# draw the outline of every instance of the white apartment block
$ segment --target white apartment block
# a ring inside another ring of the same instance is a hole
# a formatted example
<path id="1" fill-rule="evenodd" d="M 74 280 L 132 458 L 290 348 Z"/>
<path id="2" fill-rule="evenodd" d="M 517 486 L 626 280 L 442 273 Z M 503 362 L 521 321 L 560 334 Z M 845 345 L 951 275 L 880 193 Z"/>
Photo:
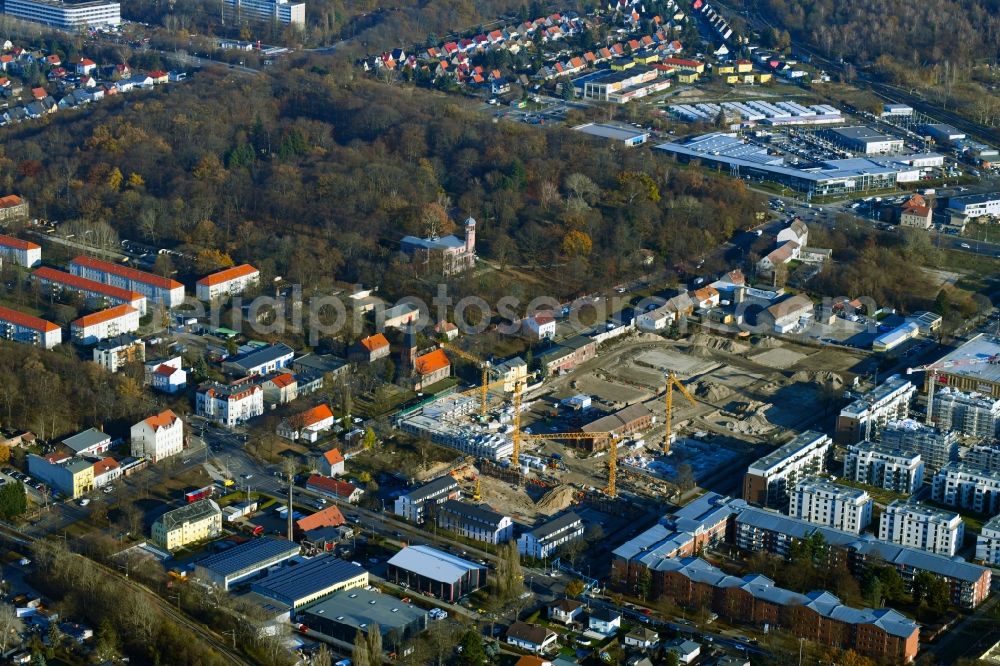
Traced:
<path id="1" fill-rule="evenodd" d="M 913 494 L 921 487 L 924 477 L 924 465 L 919 454 L 906 451 L 900 448 L 876 442 L 864 441 L 848 447 L 844 465 L 844 478 L 899 493 Z"/>
<path id="2" fill-rule="evenodd" d="M 941 555 L 954 556 L 964 543 L 965 525 L 958 513 L 931 508 L 918 504 L 912 504 L 895 501 L 886 507 L 881 516 L 879 528 L 879 539 Z"/>
<path id="3" fill-rule="evenodd" d="M 45 320 L 14 310 L 0 306 L 0 338 L 37 346 L 50 350 L 62 342 L 62 329 L 58 326 Z"/>
<path id="4" fill-rule="evenodd" d="M 175 280 L 163 277 L 121 265 L 84 256 L 79 256 L 71 261 L 69 268 L 71 274 L 139 293 L 154 302 L 164 304 L 171 309 L 182 304 L 185 296 L 183 285 Z"/>
<path id="5" fill-rule="evenodd" d="M 264 413 L 263 387 L 246 380 L 241 380 L 231 384 L 211 383 L 199 387 L 196 394 L 196 413 L 227 427 L 232 427 Z"/>
<path id="6" fill-rule="evenodd" d="M 56 0 L 4 0 L 3 13 L 24 20 L 53 26 L 61 29 L 72 30 L 101 26 L 116 26 L 121 24 L 120 3 L 101 0 L 77 3 L 67 3 Z"/>
<path id="7" fill-rule="evenodd" d="M 886 422 L 882 432 L 882 444 L 919 454 L 927 470 L 937 470 L 949 463 L 958 459 L 958 433 L 929 426 L 912 419 Z"/>
<path id="8" fill-rule="evenodd" d="M 71 335 L 74 341 L 81 344 L 92 344 L 102 340 L 137 331 L 140 323 L 140 315 L 138 310 L 127 304 L 117 306 L 81 317 L 70 324 Z"/>
<path id="9" fill-rule="evenodd" d="M 139 293 L 43 266 L 38 268 L 31 274 L 33 280 L 46 287 L 53 293 L 58 294 L 64 292 L 74 293 L 86 300 L 101 303 L 103 308 L 115 305 L 127 304 L 137 309 L 142 317 L 146 315 L 147 298 Z"/>
<path id="10" fill-rule="evenodd" d="M 136 458 L 143 457 L 155 463 L 165 458 L 181 453 L 184 447 L 184 425 L 182 420 L 169 409 L 149 417 L 137 423 L 131 427 L 131 455 Z"/>
<path id="11" fill-rule="evenodd" d="M 133 362 L 145 362 L 145 345 L 142 340 L 130 335 L 122 335 L 104 340 L 93 348 L 92 357 L 93 362 L 113 373 L 128 363 Z"/>
<path id="12" fill-rule="evenodd" d="M 967 509 L 992 516 L 1000 512 L 1000 471 L 992 471 L 962 462 L 951 462 L 938 471 L 933 478 L 932 491 L 932 500 L 950 506 Z"/>
<path id="13" fill-rule="evenodd" d="M 992 518 L 982 525 L 980 534 L 977 538 L 976 551 L 976 559 L 987 565 L 995 566 L 1000 565 L 1000 514 Z"/>
<path id="14" fill-rule="evenodd" d="M 976 445 L 970 448 L 964 457 L 962 462 L 991 471 L 1000 471 L 1000 444 L 992 443 L 994 444 L 986 444 Z"/>
<path id="15" fill-rule="evenodd" d="M 429 482 L 405 494 L 399 496 L 394 503 L 394 513 L 408 521 L 419 524 L 424 522 L 428 518 L 433 519 L 434 508 L 450 499 L 459 499 L 461 495 L 460 487 L 453 477 L 446 475 Z"/>
<path id="16" fill-rule="evenodd" d="M 33 267 L 41 263 L 41 246 L 31 242 L 22 240 L 11 236 L 0 234 L 0 256 L 5 261 L 26 267 Z"/>
<path id="17" fill-rule="evenodd" d="M 789 442 L 750 465 L 744 477 L 743 498 L 749 502 L 774 508 L 781 507 L 789 500 L 790 493 L 797 483 L 804 478 L 825 472 L 827 461 L 832 443 L 830 437 L 817 431 L 806 431 L 798 435 Z"/>
<path id="18" fill-rule="evenodd" d="M 237 16 L 241 20 L 276 21 L 277 23 L 295 25 L 301 27 L 305 27 L 305 10 L 306 6 L 304 2 L 289 2 L 289 0 L 223 0 Z"/>
<path id="19" fill-rule="evenodd" d="M 866 491 L 837 484 L 827 480 L 816 478 L 809 478 L 797 484 L 790 500 L 788 515 L 816 524 L 859 535 L 871 522 L 873 501 Z"/>
<path id="20" fill-rule="evenodd" d="M 209 275 L 197 281 L 196 286 L 196 297 L 203 301 L 213 301 L 217 299 L 239 294 L 251 287 L 259 284 L 260 275 L 258 269 L 248 264 L 238 265 Z"/>
<path id="21" fill-rule="evenodd" d="M 446 500 L 436 511 L 437 524 L 439 528 L 452 531 L 463 537 L 474 540 L 494 544 L 504 543 L 510 540 L 513 534 L 513 525 L 512 518 L 498 513 L 485 506 L 464 503 L 458 500 Z"/>
<path id="22" fill-rule="evenodd" d="M 550 557 L 561 545 L 583 537 L 584 527 L 582 519 L 575 513 L 569 512 L 547 522 L 528 532 L 523 533 L 518 540 L 518 550 L 524 556 L 540 559 Z"/>
<path id="23" fill-rule="evenodd" d="M 933 407 L 933 421 L 941 430 L 952 430 L 960 432 L 964 435 L 986 439 L 996 437 L 1000 426 L 1000 399 L 976 393 L 964 393 L 950 387 L 942 387 L 935 393 Z"/>
<path id="24" fill-rule="evenodd" d="M 883 383 L 845 407 L 839 414 L 836 427 L 836 440 L 838 444 L 849 445 L 864 440 L 872 440 L 888 421 L 903 419 L 908 416 L 910 403 L 916 392 L 916 387 L 908 379 L 894 374 Z"/>

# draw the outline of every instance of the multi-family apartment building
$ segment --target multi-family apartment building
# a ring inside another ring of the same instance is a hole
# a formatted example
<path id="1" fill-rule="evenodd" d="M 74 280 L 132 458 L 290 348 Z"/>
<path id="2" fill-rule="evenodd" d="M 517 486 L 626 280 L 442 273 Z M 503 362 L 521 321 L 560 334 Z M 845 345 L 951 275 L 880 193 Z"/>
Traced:
<path id="1" fill-rule="evenodd" d="M 510 540 L 513 534 L 513 523 L 511 517 L 502 515 L 483 505 L 475 505 L 462 502 L 458 500 L 448 500 L 439 506 L 436 512 L 437 524 L 439 528 L 452 531 L 463 537 L 478 541 L 494 544 L 504 543 Z"/>
<path id="2" fill-rule="evenodd" d="M 882 443 L 894 447 L 919 454 L 927 470 L 931 471 L 939 469 L 950 462 L 958 460 L 958 436 L 955 432 L 947 431 L 920 423 L 912 418 L 887 422 L 882 431 Z"/>
<path id="3" fill-rule="evenodd" d="M 40 267 L 31 273 L 32 278 L 52 293 L 57 294 L 66 292 L 76 294 L 87 302 L 102 307 L 128 304 L 138 310 L 141 316 L 146 315 L 147 301 L 146 297 L 137 292 L 89 279 L 47 267 Z"/>
<path id="4" fill-rule="evenodd" d="M 881 516 L 879 528 L 879 539 L 945 556 L 954 556 L 964 543 L 965 525 L 959 514 L 922 505 L 894 501 L 886 507 Z"/>
<path id="5" fill-rule="evenodd" d="M 81 457 L 61 455 L 56 453 L 44 457 L 33 454 L 28 454 L 27 459 L 29 474 L 45 483 L 50 488 L 58 491 L 67 497 L 73 499 L 79 498 L 94 489 L 94 468 L 93 463 Z"/>
<path id="6" fill-rule="evenodd" d="M 121 24 L 120 3 L 106 0 L 92 0 L 74 3 L 57 0 L 5 0 L 3 4 L 3 13 L 19 19 L 48 25 L 65 30 L 78 30 L 89 27 L 116 26 Z"/>
<path id="7" fill-rule="evenodd" d="M 923 483 L 924 465 L 919 454 L 891 445 L 868 441 L 863 441 L 849 446 L 846 453 L 844 465 L 844 477 L 850 480 L 870 485 L 903 494 L 914 494 Z"/>
<path id="8" fill-rule="evenodd" d="M 834 483 L 828 480 L 814 477 L 805 479 L 796 484 L 790 500 L 788 512 L 791 517 L 802 519 L 812 523 L 858 534 L 871 523 L 873 501 L 866 491 Z"/>
<path id="9" fill-rule="evenodd" d="M 102 340 L 137 331 L 140 323 L 140 313 L 134 308 L 128 304 L 116 306 L 78 318 L 70 324 L 71 335 L 74 341 L 80 344 L 92 344 Z"/>
<path id="10" fill-rule="evenodd" d="M 260 275 L 258 269 L 248 264 L 231 267 L 204 277 L 196 282 L 196 297 L 203 301 L 212 301 L 229 296 L 237 295 L 254 286 L 259 284 Z"/>
<path id="11" fill-rule="evenodd" d="M 165 410 L 157 414 L 146 418 L 131 427 L 131 455 L 137 458 L 143 457 L 155 463 L 165 458 L 181 453 L 184 447 L 184 423 L 172 410 Z"/>
<path id="12" fill-rule="evenodd" d="M 241 21 L 247 20 L 272 22 L 288 25 L 305 26 L 306 3 L 287 0 L 223 0 L 228 9 Z"/>
<path id="13" fill-rule="evenodd" d="M 72 274 L 139 293 L 154 303 L 159 303 L 171 308 L 179 306 L 184 301 L 184 286 L 175 280 L 121 265 L 85 256 L 78 256 L 70 262 L 69 269 Z"/>
<path id="14" fill-rule="evenodd" d="M 977 538 L 976 551 L 976 559 L 989 566 L 995 566 L 1000 565 L 1000 513 L 983 524 L 980 533 Z"/>
<path id="15" fill-rule="evenodd" d="M 743 499 L 753 503 L 771 507 L 783 507 L 788 501 L 790 492 L 801 479 L 825 472 L 831 445 L 830 437 L 817 431 L 806 431 L 798 435 L 789 442 L 749 466 L 744 477 L 743 490 Z"/>
<path id="16" fill-rule="evenodd" d="M 20 266 L 29 267 L 34 267 L 41 263 L 41 246 L 37 244 L 14 237 L 6 235 L 0 234 L 0 256 L 3 260 Z"/>
<path id="17" fill-rule="evenodd" d="M 62 329 L 54 323 L 8 308 L 0 306 L 0 338 L 50 349 L 60 344 L 62 340 Z"/>
<path id="18" fill-rule="evenodd" d="M 996 437 L 1000 426 L 1000 399 L 976 393 L 965 393 L 948 386 L 937 389 L 934 396 L 932 420 L 940 428 L 945 431 L 954 430 L 964 435 L 986 439 Z"/>
<path id="19" fill-rule="evenodd" d="M 171 552 L 190 544 L 199 542 L 219 536 L 222 532 L 222 513 L 220 507 L 212 499 L 202 499 L 165 513 L 155 520 L 151 529 L 152 541 Z"/>
<path id="20" fill-rule="evenodd" d="M 29 212 L 29 206 L 28 202 L 18 195 L 11 194 L 0 197 L 0 222 L 8 222 L 12 220 L 24 220 L 28 218 Z M 9 2 L 5 4 L 5 12 L 7 6 L 13 3 Z"/>
<path id="21" fill-rule="evenodd" d="M 838 416 L 836 428 L 836 442 L 841 445 L 849 445 L 864 440 L 876 439 L 877 434 L 887 421 L 903 419 L 908 416 L 910 403 L 916 392 L 916 387 L 907 379 L 898 375 L 892 375 L 882 384 L 855 400 L 843 409 Z"/>
<path id="22" fill-rule="evenodd" d="M 100 341 L 93 349 L 92 356 L 93 362 L 113 373 L 127 364 L 133 362 L 143 363 L 145 359 L 145 345 L 142 340 L 131 335 L 124 334 Z"/>
<path id="23" fill-rule="evenodd" d="M 963 462 L 981 468 L 991 471 L 1000 471 L 1000 444 L 995 443 L 975 445 L 968 450 L 963 458 Z"/>
<path id="24" fill-rule="evenodd" d="M 458 484 L 451 475 L 446 475 L 433 480 L 398 497 L 394 504 L 394 513 L 408 521 L 420 524 L 429 519 L 433 519 L 434 509 L 439 505 L 449 500 L 458 500 L 462 495 Z"/>
<path id="25" fill-rule="evenodd" d="M 989 595 L 992 576 L 990 569 L 950 557 L 935 554 L 909 547 L 816 525 L 803 520 L 784 516 L 771 510 L 748 507 L 734 515 L 733 544 L 746 551 L 764 551 L 787 558 L 792 544 L 819 532 L 834 558 L 846 554 L 848 567 L 856 576 L 862 574 L 868 564 L 890 565 L 897 569 L 905 585 L 909 588 L 918 572 L 926 571 L 942 578 L 949 584 L 952 604 L 964 608 L 975 608 Z"/>
<path id="26" fill-rule="evenodd" d="M 264 413 L 263 388 L 249 379 L 242 379 L 229 384 L 215 382 L 204 384 L 197 389 L 196 396 L 196 413 L 228 427 L 232 427 Z"/>
<path id="27" fill-rule="evenodd" d="M 563 544 L 582 538 L 584 531 L 584 525 L 581 517 L 571 511 L 550 520 L 529 531 L 522 534 L 518 540 L 518 550 L 524 556 L 540 559 L 549 557 Z"/>
<path id="28" fill-rule="evenodd" d="M 1000 512 L 1000 471 L 993 471 L 963 462 L 952 462 L 940 469 L 933 478 L 932 487 L 932 497 L 936 502 L 992 516 Z"/>
<path id="29" fill-rule="evenodd" d="M 774 581 L 760 574 L 749 574 L 743 577 L 728 575 L 697 556 L 665 560 L 661 568 L 653 573 L 651 586 L 655 597 L 668 597 L 683 607 L 694 609 L 710 609 L 728 621 L 748 624 L 758 627 L 782 627 L 795 636 L 806 637 L 822 644 L 848 648 L 862 655 L 891 663 L 908 663 L 914 660 L 919 646 L 919 627 L 914 621 L 891 609 L 854 608 L 845 605 L 833 593 L 817 590 L 804 595 L 776 586 Z"/>

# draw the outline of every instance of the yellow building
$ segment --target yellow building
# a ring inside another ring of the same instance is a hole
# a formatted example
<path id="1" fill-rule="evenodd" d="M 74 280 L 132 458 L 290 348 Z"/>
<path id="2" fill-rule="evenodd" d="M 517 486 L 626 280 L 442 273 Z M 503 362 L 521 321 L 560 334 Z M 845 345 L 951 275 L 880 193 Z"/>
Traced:
<path id="1" fill-rule="evenodd" d="M 172 552 L 185 546 L 219 536 L 222 530 L 222 513 L 219 506 L 212 499 L 202 499 L 164 514 L 153 523 L 151 531 L 152 540 L 160 546 Z"/>
<path id="2" fill-rule="evenodd" d="M 752 62 L 748 60 L 737 60 L 737 73 L 747 73 L 752 71 Z"/>
<path id="3" fill-rule="evenodd" d="M 735 75 L 730 75 L 725 77 L 725 82 L 728 84 L 736 84 L 740 82 L 740 77 L 734 74 Z"/>
<path id="4" fill-rule="evenodd" d="M 614 71 L 624 71 L 633 67 L 637 64 L 635 60 L 629 60 L 621 59 L 613 62 L 610 68 Z"/>
<path id="5" fill-rule="evenodd" d="M 735 67 L 732 65 L 721 65 L 716 68 L 716 73 L 720 75 L 731 74 L 735 73 Z"/>
<path id="6" fill-rule="evenodd" d="M 68 497 L 74 499 L 78 498 L 94 489 L 94 474 L 93 463 L 83 458 L 71 457 L 58 458 L 55 454 L 46 458 L 29 453 L 27 458 L 29 474 L 45 483 L 51 489 L 56 490 Z"/>
<path id="7" fill-rule="evenodd" d="M 774 74 L 768 73 L 761 73 L 757 75 L 757 79 L 759 83 L 766 83 L 772 80 Z"/>
<path id="8" fill-rule="evenodd" d="M 633 56 L 634 61 L 639 64 L 651 64 L 655 63 L 659 61 L 660 57 L 658 53 L 641 53 Z"/>
<path id="9" fill-rule="evenodd" d="M 700 75 L 696 72 L 680 72 L 677 76 L 678 81 L 681 83 L 688 83 L 688 84 L 696 82 Z"/>

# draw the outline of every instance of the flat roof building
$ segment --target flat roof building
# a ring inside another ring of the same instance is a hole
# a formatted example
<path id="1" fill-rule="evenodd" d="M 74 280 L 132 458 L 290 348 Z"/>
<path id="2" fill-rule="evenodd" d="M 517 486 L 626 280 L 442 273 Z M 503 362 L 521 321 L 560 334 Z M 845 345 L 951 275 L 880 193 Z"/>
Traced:
<path id="1" fill-rule="evenodd" d="M 58 0 L 4 0 L 3 7 L 4 14 L 23 20 L 44 24 L 67 30 L 78 30 L 90 27 L 116 26 L 121 24 L 120 3 L 101 0 L 71 3 Z"/>
<path id="2" fill-rule="evenodd" d="M 442 600 L 453 602 L 485 586 L 487 577 L 487 567 L 474 563 L 427 546 L 409 546 L 389 558 L 386 579 L 397 584 L 403 583 L 420 592 L 432 594 Z"/>
<path id="3" fill-rule="evenodd" d="M 964 435 L 985 439 L 995 438 L 1000 432 L 1000 399 L 974 393 L 965 393 L 946 385 L 935 392 L 932 411 L 933 422 L 943 430 L 952 430 L 960 432 Z"/>
<path id="4" fill-rule="evenodd" d="M 1000 216 L 1000 193 L 983 194 L 954 197 L 950 198 L 947 207 L 949 213 L 956 214 L 968 219 L 973 219 L 986 216 L 995 217 Z"/>
<path id="5" fill-rule="evenodd" d="M 856 534 L 860 534 L 871 522 L 873 502 L 867 491 L 834 483 L 828 480 L 819 478 L 809 478 L 799 482 L 792 493 L 789 506 L 789 516 L 806 520 L 809 522 Z"/>
<path id="6" fill-rule="evenodd" d="M 919 454 L 897 446 L 867 441 L 848 446 L 844 464 L 844 475 L 846 479 L 903 494 L 913 494 L 922 486 L 924 475 L 924 465 Z"/>
<path id="7" fill-rule="evenodd" d="M 799 434 L 789 442 L 751 464 L 744 477 L 743 496 L 746 501 L 765 506 L 778 507 L 783 506 L 788 502 L 791 491 L 798 481 L 808 476 L 826 472 L 826 462 L 831 446 L 831 439 L 823 433 L 811 430 Z"/>
<path id="8" fill-rule="evenodd" d="M 220 536 L 222 529 L 222 513 L 220 507 L 212 499 L 202 499 L 163 514 L 153 523 L 151 531 L 152 539 L 157 545 L 172 552 L 191 544 Z"/>
<path id="9" fill-rule="evenodd" d="M 935 364 L 940 368 L 933 373 L 925 373 L 924 391 L 927 391 L 932 376 L 936 374 L 939 387 L 945 385 L 967 393 L 977 393 L 1000 400 L 1000 364 L 989 362 L 989 359 L 1000 358 L 1000 341 L 993 336 L 986 334 L 978 334 L 942 358 Z M 956 361 L 975 361 L 983 361 L 974 364 L 940 367 Z"/>
<path id="10" fill-rule="evenodd" d="M 958 438 L 956 433 L 925 425 L 912 419 L 887 422 L 881 433 L 883 444 L 919 454 L 927 470 L 936 470 L 953 461 L 958 460 Z"/>
<path id="11" fill-rule="evenodd" d="M 200 579 L 218 586 L 228 591 L 232 585 L 249 578 L 274 565 L 296 556 L 300 551 L 300 546 L 294 542 L 270 537 L 262 537 L 247 541 L 205 558 L 195 564 L 194 575 Z"/>
<path id="12" fill-rule="evenodd" d="M 993 517 L 983 524 L 980 533 L 977 538 L 976 549 L 976 559 L 989 566 L 995 566 L 1000 565 L 1000 514 Z"/>
<path id="13" fill-rule="evenodd" d="M 518 550 L 522 555 L 538 559 L 547 558 L 558 548 L 563 544 L 581 538 L 584 532 L 583 520 L 575 512 L 568 512 L 548 521 L 528 532 L 523 533 L 518 540 Z"/>
<path id="14" fill-rule="evenodd" d="M 954 556 L 963 545 L 965 532 L 965 526 L 959 514 L 922 505 L 894 501 L 887 506 L 881 516 L 879 527 L 879 539 L 941 555 Z"/>
<path id="15" fill-rule="evenodd" d="M 853 151 L 868 155 L 883 155 L 901 151 L 904 145 L 903 139 L 888 135 L 865 126 L 832 128 L 825 131 L 826 136 L 835 143 L 839 144 Z"/>
<path id="16" fill-rule="evenodd" d="M 1000 472 L 962 462 L 950 462 L 936 473 L 932 481 L 932 498 L 937 502 L 991 516 L 1000 513 Z"/>
<path id="17" fill-rule="evenodd" d="M 646 142 L 649 137 L 649 133 L 641 129 L 626 126 L 600 123 L 588 123 L 572 128 L 576 131 L 593 136 L 611 140 L 616 142 L 620 142 L 629 147 L 640 145 Z"/>
<path id="18" fill-rule="evenodd" d="M 257 593 L 286 605 L 293 610 L 327 597 L 340 591 L 366 587 L 369 583 L 369 573 L 358 564 L 346 561 L 329 554 L 322 554 L 302 562 L 287 566 L 252 584 L 251 589 Z"/>
<path id="19" fill-rule="evenodd" d="M 399 496 L 394 503 L 394 513 L 411 522 L 418 523 L 423 523 L 430 513 L 439 505 L 451 499 L 458 499 L 462 496 L 459 485 L 451 475 L 446 475 L 435 479 L 406 493 Z"/>
<path id="20" fill-rule="evenodd" d="M 413 639 L 427 628 L 428 620 L 427 612 L 388 594 L 368 591 L 364 589 L 352 589 L 337 592 L 296 612 L 297 620 L 311 630 L 348 644 L 353 644 L 357 633 L 367 634 L 370 628 L 377 625 L 382 636 L 382 644 L 385 651 L 395 651 Z"/>
<path id="21" fill-rule="evenodd" d="M 837 419 L 836 432 L 836 443 L 843 445 L 850 445 L 866 440 L 874 440 L 887 421 L 903 419 L 908 416 L 910 403 L 917 389 L 907 378 L 894 374 L 872 390 L 858 398 L 842 409 Z"/>

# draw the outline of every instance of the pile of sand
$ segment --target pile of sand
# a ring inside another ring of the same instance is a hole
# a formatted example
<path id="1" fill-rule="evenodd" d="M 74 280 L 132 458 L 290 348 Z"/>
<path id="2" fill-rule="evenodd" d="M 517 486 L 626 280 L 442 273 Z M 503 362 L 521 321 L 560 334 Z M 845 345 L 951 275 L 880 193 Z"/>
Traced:
<path id="1" fill-rule="evenodd" d="M 822 385 L 830 385 L 837 389 L 843 388 L 844 384 L 843 378 L 839 374 L 829 371 L 803 371 L 798 371 L 791 375 L 790 380 L 796 383 L 814 383 Z"/>
<path id="2" fill-rule="evenodd" d="M 701 334 L 692 336 L 690 340 L 692 351 L 698 355 L 704 357 L 708 357 L 712 355 L 703 353 L 713 351 L 734 354 L 742 354 L 749 350 L 749 346 L 745 344 L 731 339 L 708 335 Z"/>
<path id="3" fill-rule="evenodd" d="M 535 505 L 535 509 L 540 512 L 547 515 L 551 515 L 564 510 L 572 504 L 575 492 L 571 486 L 565 485 L 560 485 L 545 493 L 538 501 Z"/>
<path id="4" fill-rule="evenodd" d="M 710 381 L 704 380 L 699 382 L 695 385 L 694 394 L 698 397 L 712 403 L 717 403 L 725 399 L 732 394 L 732 390 L 726 386 Z"/>
<path id="5" fill-rule="evenodd" d="M 783 346 L 783 342 L 781 340 L 774 338 L 765 336 L 759 339 L 754 348 L 765 349 L 775 348 Z"/>

